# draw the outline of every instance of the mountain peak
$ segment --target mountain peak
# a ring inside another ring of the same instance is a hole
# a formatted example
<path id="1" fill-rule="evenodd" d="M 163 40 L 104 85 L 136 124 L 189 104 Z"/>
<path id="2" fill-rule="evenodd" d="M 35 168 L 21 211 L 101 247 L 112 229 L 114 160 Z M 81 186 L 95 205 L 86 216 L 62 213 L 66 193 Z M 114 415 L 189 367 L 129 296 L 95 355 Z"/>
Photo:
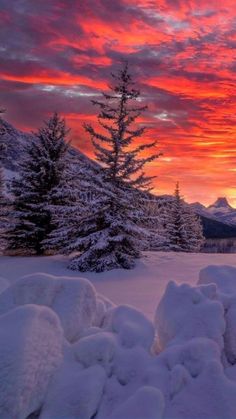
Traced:
<path id="1" fill-rule="evenodd" d="M 228 202 L 226 197 L 219 197 L 215 202 L 215 203 L 209 206 L 209 208 L 213 207 L 216 208 L 232 208 Z"/>

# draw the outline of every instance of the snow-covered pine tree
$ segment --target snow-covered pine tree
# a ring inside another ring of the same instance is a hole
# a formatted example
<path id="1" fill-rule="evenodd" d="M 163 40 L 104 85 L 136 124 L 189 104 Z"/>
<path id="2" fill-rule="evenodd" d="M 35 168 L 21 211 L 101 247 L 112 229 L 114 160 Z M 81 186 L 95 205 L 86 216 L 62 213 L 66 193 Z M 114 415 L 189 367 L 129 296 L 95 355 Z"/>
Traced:
<path id="1" fill-rule="evenodd" d="M 81 221 L 86 213 L 87 217 L 93 207 L 96 207 L 96 202 L 97 196 L 103 194 L 103 187 L 102 180 L 99 181 L 99 177 L 100 167 L 93 167 L 85 161 L 78 161 L 75 155 L 71 160 L 67 170 L 66 183 L 65 181 L 52 191 L 52 195 L 54 198 L 62 195 L 64 198 L 59 205 L 58 201 L 55 205 L 51 205 L 52 219 L 55 227 L 43 243 L 45 249 L 52 251 L 56 250 L 60 252 L 69 253 L 71 248 L 77 240 L 81 225 Z"/>
<path id="2" fill-rule="evenodd" d="M 188 252 L 199 252 L 203 245 L 205 240 L 203 233 L 203 227 L 199 216 L 193 212 L 192 208 L 190 208 L 190 206 L 185 204 L 185 210 L 184 212 L 188 227 L 187 230 L 187 238 L 188 242 L 187 249 Z"/>
<path id="3" fill-rule="evenodd" d="M 137 220 L 137 224 L 141 226 L 146 228 L 148 232 L 147 239 L 143 244 L 143 250 L 164 250 L 166 245 L 166 233 L 165 229 L 166 219 L 166 211 L 167 213 L 164 197 L 158 197 L 150 193 L 142 193 L 138 192 L 138 193 L 133 194 L 133 205 L 136 209 L 135 213 Z"/>
<path id="4" fill-rule="evenodd" d="M 8 203 L 5 196 L 4 185 L 4 176 L 3 169 L 1 163 L 1 158 L 0 160 L 0 251 L 1 253 L 4 249 L 6 244 L 5 237 L 5 233 L 7 226 L 8 205 Z M 3 150 L 3 143 L 2 145 L 0 140 L 0 155 L 1 153 L 2 148 Z"/>
<path id="5" fill-rule="evenodd" d="M 179 183 L 177 182 L 173 200 L 169 208 L 169 218 L 166 224 L 166 230 L 168 239 L 167 243 L 168 243 L 167 249 L 175 251 L 195 252 L 199 251 L 202 245 L 204 240 L 203 235 L 202 228 L 200 220 L 198 216 L 194 214 L 193 210 L 184 202 L 180 194 Z"/>
<path id="6" fill-rule="evenodd" d="M 117 73 L 112 75 L 114 81 L 109 93 L 103 93 L 103 100 L 92 103 L 99 108 L 98 121 L 101 128 L 99 133 L 92 125 L 86 124 L 85 129 L 90 135 L 93 143 L 97 160 L 102 165 L 103 193 L 98 196 L 88 212 L 84 214 L 78 227 L 78 234 L 76 239 L 69 247 L 70 251 L 79 251 L 80 253 L 72 259 L 69 267 L 74 270 L 87 271 L 102 271 L 117 268 L 130 268 L 134 266 L 134 260 L 140 256 L 140 239 L 144 237 L 144 230 L 136 224 L 135 212 L 130 197 L 134 189 L 145 190 L 149 189 L 152 178 L 144 175 L 144 165 L 158 158 L 160 154 L 151 154 L 147 157 L 140 157 L 140 153 L 155 146 L 156 142 L 142 144 L 138 146 L 134 144 L 135 140 L 144 134 L 146 128 L 133 125 L 142 112 L 146 109 L 146 106 L 137 106 L 136 101 L 140 100 L 139 92 L 135 89 L 127 64 Z"/>
<path id="7" fill-rule="evenodd" d="M 65 124 L 65 120 L 60 118 L 56 112 L 35 135 L 32 139 L 26 146 L 22 159 L 19 165 L 19 175 L 12 180 L 11 185 L 11 191 L 14 197 L 12 206 L 11 219 L 11 224 L 8 233 L 7 251 L 23 254 L 41 254 L 44 252 L 43 241 L 50 233 L 54 228 L 50 206 L 61 202 L 65 197 L 51 193 L 61 183 L 66 170 L 67 160 L 68 144 L 66 138 L 68 131 Z"/>
<path id="8" fill-rule="evenodd" d="M 184 216 L 182 199 L 181 199 L 179 187 L 179 183 L 177 182 L 174 194 L 174 198 L 169 212 L 169 220 L 167 221 L 166 228 L 168 239 L 169 249 L 175 251 L 183 251 L 186 249 L 187 245 L 186 224 Z"/>

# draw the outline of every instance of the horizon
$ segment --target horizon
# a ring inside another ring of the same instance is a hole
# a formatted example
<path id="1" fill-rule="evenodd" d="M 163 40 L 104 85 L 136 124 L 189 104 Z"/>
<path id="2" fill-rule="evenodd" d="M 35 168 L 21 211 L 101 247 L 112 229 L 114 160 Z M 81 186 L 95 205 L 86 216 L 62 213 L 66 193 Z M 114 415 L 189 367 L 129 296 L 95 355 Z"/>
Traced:
<path id="1" fill-rule="evenodd" d="M 41 126 L 43 121 L 55 110 L 66 119 L 73 145 L 89 156 L 94 157 L 90 142 L 82 127 L 83 121 L 96 123 L 96 111 L 90 103 L 91 99 L 98 97 L 110 81 L 110 73 L 119 69 L 121 60 L 128 59 L 136 87 L 141 90 L 141 98 L 149 107 L 139 120 L 149 128 L 144 140 L 157 139 L 159 149 L 164 155 L 149 166 L 147 172 L 157 176 L 153 192 L 158 195 L 173 194 L 176 181 L 180 183 L 181 192 L 187 202 L 199 202 L 210 206 L 219 196 L 226 196 L 231 206 L 236 207 L 236 182 L 235 115 L 236 81 L 233 49 L 236 45 L 236 33 L 234 27 L 235 6 L 233 0 L 225 0 L 223 6 L 211 0 L 208 4 L 201 0 L 181 1 L 163 0 L 159 2 L 141 1 L 116 0 L 112 2 L 105 0 L 86 0 L 76 3 L 69 0 L 43 0 L 39 4 L 28 1 L 24 2 L 1 0 L 0 23 L 1 42 L 0 49 L 1 66 L 0 75 L 0 107 L 7 108 L 6 119 L 16 127 L 25 131 L 35 130 Z"/>

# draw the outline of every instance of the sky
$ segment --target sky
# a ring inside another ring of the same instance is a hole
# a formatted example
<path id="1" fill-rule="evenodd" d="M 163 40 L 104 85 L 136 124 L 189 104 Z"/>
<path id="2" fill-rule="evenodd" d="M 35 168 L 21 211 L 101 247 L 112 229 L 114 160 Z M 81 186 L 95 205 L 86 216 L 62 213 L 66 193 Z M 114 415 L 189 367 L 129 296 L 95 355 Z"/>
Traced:
<path id="1" fill-rule="evenodd" d="M 147 173 L 157 176 L 154 182 L 154 192 L 160 194 L 173 192 L 176 181 L 179 181 L 182 194 L 188 202 L 199 201 L 207 205 L 213 202 L 219 196 L 227 196 L 231 204 L 236 207 L 236 33 L 236 0 L 53 0 L 0 0 L 0 106 L 7 109 L 5 118 L 19 128 L 27 131 L 36 130 L 55 110 L 66 118 L 73 144 L 89 155 L 94 156 L 90 140 L 82 128 L 83 122 L 96 123 L 96 111 L 90 99 L 96 99 L 105 91 L 110 80 L 110 73 L 120 68 L 122 60 L 128 60 L 131 72 L 143 101 L 148 104 L 148 109 L 139 121 L 149 128 L 142 141 L 158 140 L 157 149 L 164 154 L 147 168 Z"/>

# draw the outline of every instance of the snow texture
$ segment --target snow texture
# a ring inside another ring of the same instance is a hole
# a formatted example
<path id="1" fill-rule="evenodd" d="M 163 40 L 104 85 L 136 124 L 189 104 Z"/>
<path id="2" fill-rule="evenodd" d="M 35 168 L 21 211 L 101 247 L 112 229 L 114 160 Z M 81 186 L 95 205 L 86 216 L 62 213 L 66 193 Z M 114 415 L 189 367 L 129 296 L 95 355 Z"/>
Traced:
<path id="1" fill-rule="evenodd" d="M 198 284 L 204 284 L 215 283 L 221 293 L 230 295 L 231 296 L 236 294 L 236 268 L 232 266 L 223 265 L 223 266 L 210 265 L 200 271 Z"/>
<path id="2" fill-rule="evenodd" d="M 151 347 L 154 337 L 154 328 L 151 322 L 140 312 L 132 307 L 123 305 L 109 310 L 106 313 L 103 324 L 103 327 L 118 334 L 121 345 L 127 348 L 132 348 L 133 346 L 140 345 L 147 349 Z"/>
<path id="3" fill-rule="evenodd" d="M 163 349 L 170 344 L 179 343 L 198 337 L 206 337 L 213 340 L 219 345 L 220 349 L 223 349 L 223 336 L 225 329 L 224 309 L 221 303 L 215 299 L 216 290 L 214 284 L 196 287 L 191 287 L 186 284 L 178 285 L 174 282 L 170 282 L 167 287 L 164 295 L 156 311 L 155 322 L 159 339 L 160 347 Z"/>
<path id="4" fill-rule="evenodd" d="M 86 279 L 58 277 L 42 274 L 33 274 L 18 280 L 0 294 L 0 416 L 4 419 L 35 417 L 42 419 L 221 419 L 236 419 L 236 294 L 234 286 L 235 270 L 221 266 L 208 268 L 201 272 L 198 286 L 170 282 L 157 308 L 154 325 L 142 312 L 128 305 L 113 306 L 111 302 L 96 292 Z"/>
<path id="5" fill-rule="evenodd" d="M 0 294 L 10 285 L 8 280 L 4 278 L 0 277 Z"/>
<path id="6" fill-rule="evenodd" d="M 74 345 L 74 351 L 76 360 L 81 363 L 86 367 L 98 364 L 102 366 L 108 375 L 112 374 L 111 373 L 112 367 L 112 363 L 117 345 L 117 340 L 113 333 L 104 332 L 96 333 L 85 337 L 81 339 Z"/>
<path id="7" fill-rule="evenodd" d="M 117 410 L 111 417 L 111 419 L 142 419 L 146 418 L 151 419 L 157 419 L 162 418 L 164 407 L 164 402 L 163 397 L 159 390 L 154 388 L 145 386 L 138 389 L 136 393 L 132 396 L 124 403 Z"/>
<path id="8" fill-rule="evenodd" d="M 227 361 L 233 365 L 236 363 L 236 268 L 229 266 L 224 265 L 222 266 L 216 266 L 212 265 L 200 271 L 199 278 L 199 284 L 208 284 L 212 283 L 216 284 L 218 292 L 217 293 L 218 300 L 221 301 L 225 311 L 225 316 L 226 328 L 225 332 L 224 337 L 225 348 L 224 348 Z"/>
<path id="9" fill-rule="evenodd" d="M 54 378 L 41 414 L 39 419 L 89 419 L 93 417 L 97 410 L 101 399 L 105 382 L 105 373 L 101 366 L 94 366 L 84 370 L 80 368 L 79 364 L 70 363 L 63 366 L 63 367 Z"/>
<path id="10" fill-rule="evenodd" d="M 97 310 L 96 293 L 91 283 L 84 279 L 80 278 L 73 279 L 66 277 L 57 277 L 40 273 L 36 273 L 24 277 L 20 279 L 13 284 L 0 295 L 0 315 L 18 306 L 26 304 L 34 304 L 48 306 L 57 314 L 61 321 L 66 339 L 72 342 L 77 340 L 83 330 L 91 326 L 97 317 Z"/>
<path id="11" fill-rule="evenodd" d="M 29 305 L 17 308 L 0 317 L 0 418 L 7 419 L 13 418 L 22 419 L 26 418 L 29 414 L 39 409 L 46 395 L 47 389 L 52 375 L 62 360 L 62 352 L 63 332 L 58 318 L 54 312 L 48 308 L 34 305 Z"/>

